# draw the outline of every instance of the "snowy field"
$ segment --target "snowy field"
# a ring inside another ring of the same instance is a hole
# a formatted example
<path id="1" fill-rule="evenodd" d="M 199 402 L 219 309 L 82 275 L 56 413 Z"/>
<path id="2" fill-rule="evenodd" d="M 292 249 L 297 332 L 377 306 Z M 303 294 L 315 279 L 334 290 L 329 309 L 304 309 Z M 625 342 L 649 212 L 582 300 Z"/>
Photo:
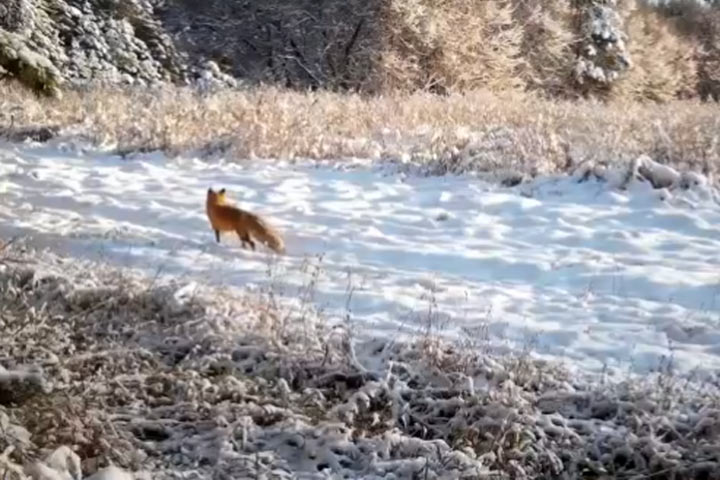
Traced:
<path id="1" fill-rule="evenodd" d="M 31 234 L 35 244 L 74 256 L 105 261 L 204 282 L 267 290 L 313 302 L 333 322 L 350 318 L 359 336 L 399 337 L 428 329 L 493 350 L 523 349 L 586 371 L 644 372 L 671 364 L 682 372 L 720 368 L 720 210 L 716 193 L 703 186 L 661 199 L 662 194 L 639 182 L 623 193 L 595 181 L 580 183 L 571 177 L 545 178 L 508 189 L 470 176 L 421 177 L 363 163 L 336 165 L 292 165 L 281 162 L 253 162 L 246 165 L 185 159 L 169 160 L 155 154 L 128 160 L 59 145 L 4 145 L 0 146 L 0 238 Z M 227 233 L 217 245 L 204 212 L 205 193 L 209 186 L 227 188 L 232 202 L 266 217 L 284 233 L 289 255 L 282 257 L 240 249 L 238 240 Z"/>

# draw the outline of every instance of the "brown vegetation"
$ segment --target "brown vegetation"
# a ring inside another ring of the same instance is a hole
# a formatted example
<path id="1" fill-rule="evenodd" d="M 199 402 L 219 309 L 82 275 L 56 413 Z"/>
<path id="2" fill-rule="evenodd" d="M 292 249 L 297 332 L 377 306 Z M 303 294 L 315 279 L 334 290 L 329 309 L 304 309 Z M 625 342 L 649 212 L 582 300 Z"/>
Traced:
<path id="1" fill-rule="evenodd" d="M 0 118 L 0 132 L 10 124 L 11 111 L 15 129 L 39 125 L 62 125 L 69 132 L 85 136 L 93 143 L 124 153 L 158 150 L 174 153 L 193 151 L 202 156 L 220 154 L 229 158 L 338 159 L 351 157 L 410 160 L 420 164 L 440 162 L 457 172 L 453 163 L 472 158 L 476 169 L 516 168 L 530 173 L 559 172 L 583 160 L 615 162 L 630 159 L 643 153 L 681 168 L 692 166 L 712 173 L 719 160 L 720 105 L 692 100 L 676 100 L 665 103 L 598 102 L 591 100 L 545 100 L 523 93 L 494 94 L 479 91 L 441 96 L 423 92 L 366 97 L 361 95 L 324 92 L 301 92 L 268 88 L 200 95 L 186 89 L 68 92 L 62 100 L 39 98 L 20 88 L 0 84 L 0 112 L 9 112 Z"/>

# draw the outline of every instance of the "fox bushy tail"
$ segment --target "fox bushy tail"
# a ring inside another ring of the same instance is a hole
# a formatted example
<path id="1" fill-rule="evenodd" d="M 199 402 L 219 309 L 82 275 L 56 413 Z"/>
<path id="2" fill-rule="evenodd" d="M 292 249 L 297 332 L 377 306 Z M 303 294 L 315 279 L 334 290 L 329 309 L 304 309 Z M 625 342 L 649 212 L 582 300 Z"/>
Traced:
<path id="1" fill-rule="evenodd" d="M 258 228 L 253 232 L 257 238 L 257 239 L 266 244 L 266 245 L 277 253 L 285 253 L 285 247 L 284 242 L 279 232 L 270 226 L 266 222 L 260 221 L 258 223 Z"/>

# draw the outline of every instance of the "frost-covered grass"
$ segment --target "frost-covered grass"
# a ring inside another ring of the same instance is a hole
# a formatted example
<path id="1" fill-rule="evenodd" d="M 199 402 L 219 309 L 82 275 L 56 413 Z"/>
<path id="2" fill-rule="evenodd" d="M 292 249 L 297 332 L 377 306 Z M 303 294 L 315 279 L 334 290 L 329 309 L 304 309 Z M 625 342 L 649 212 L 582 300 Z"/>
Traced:
<path id="1" fill-rule="evenodd" d="M 323 471 L 351 478 L 578 478 L 589 475 L 629 478 L 637 474 L 654 478 L 706 478 L 719 468 L 717 454 L 720 438 L 718 383 L 677 378 L 667 371 L 645 378 L 587 383 L 556 366 L 522 355 L 492 356 L 427 335 L 407 344 L 386 339 L 360 341 L 340 325 L 330 325 L 321 315 L 296 312 L 282 329 L 275 328 L 281 316 L 266 296 L 184 282 L 177 278 L 150 275 L 38 252 L 19 239 L 0 253 L 0 344 L 3 364 L 33 364 L 41 366 L 50 390 L 18 406 L 1 406 L 0 460 L 15 466 L 43 456 L 43 450 L 68 445 L 78 454 L 87 475 L 109 463 L 137 472 L 139 478 L 324 478 Z"/>
<path id="2" fill-rule="evenodd" d="M 445 96 L 426 94 L 391 94 L 371 97 L 325 92 L 296 92 L 273 88 L 218 92 L 202 95 L 180 88 L 123 91 L 96 89 L 65 93 L 62 100 L 36 98 L 24 90 L 3 82 L 0 86 L 0 131 L 10 128 L 10 137 L 17 138 L 17 131 L 38 125 L 57 126 L 124 154 L 158 149 L 171 153 L 193 151 L 204 156 L 221 155 L 239 160 L 253 157 L 282 159 L 342 159 L 350 157 L 409 160 L 430 165 L 433 172 L 510 168 L 531 174 L 564 171 L 586 160 L 611 162 L 626 161 L 645 153 L 662 163 L 714 172 L 719 160 L 720 104 L 680 100 L 661 104 L 632 102 L 608 102 L 544 100 L 519 93 L 493 94 L 476 91 Z"/>

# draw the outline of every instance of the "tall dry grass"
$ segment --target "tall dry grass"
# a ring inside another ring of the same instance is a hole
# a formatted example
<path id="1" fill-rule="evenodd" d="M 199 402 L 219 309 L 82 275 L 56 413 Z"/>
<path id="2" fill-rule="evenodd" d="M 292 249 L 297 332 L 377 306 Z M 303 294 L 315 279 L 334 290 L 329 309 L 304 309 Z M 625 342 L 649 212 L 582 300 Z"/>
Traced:
<path id="1" fill-rule="evenodd" d="M 9 112 L 13 112 L 15 128 L 40 124 L 64 126 L 89 137 L 93 142 L 127 152 L 160 149 L 172 154 L 192 150 L 203 154 L 217 152 L 233 159 L 258 158 L 286 158 L 338 159 L 350 157 L 410 159 L 418 162 L 457 161 L 463 154 L 483 159 L 478 168 L 494 169 L 508 167 L 536 173 L 560 171 L 586 159 L 611 162 L 622 161 L 644 153 L 664 162 L 713 172 L 720 163 L 720 105 L 692 100 L 657 103 L 548 100 L 530 94 L 475 92 L 442 96 L 424 93 L 365 96 L 317 91 L 304 93 L 273 88 L 265 88 L 200 95 L 187 89 L 141 90 L 124 91 L 99 89 L 81 92 L 67 92 L 62 100 L 38 98 L 15 86 L 0 83 L 0 129 L 10 126 Z"/>

